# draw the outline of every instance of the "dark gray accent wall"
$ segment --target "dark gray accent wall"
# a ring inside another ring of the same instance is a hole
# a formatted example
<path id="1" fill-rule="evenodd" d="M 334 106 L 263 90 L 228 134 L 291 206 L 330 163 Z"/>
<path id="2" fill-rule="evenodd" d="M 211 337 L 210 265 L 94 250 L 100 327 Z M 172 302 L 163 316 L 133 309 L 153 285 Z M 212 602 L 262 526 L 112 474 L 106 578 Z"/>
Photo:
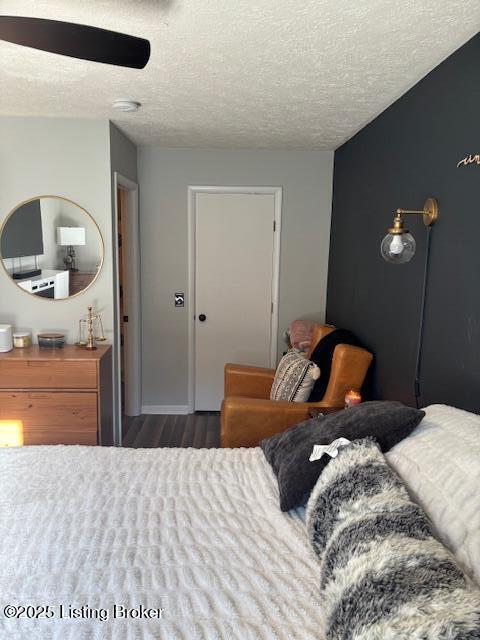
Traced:
<path id="1" fill-rule="evenodd" d="M 419 216 L 408 221 L 408 226 L 417 240 L 417 253 L 407 265 L 389 265 L 381 259 L 379 247 L 397 207 L 420 209 L 428 195 L 439 200 L 440 216 L 432 234 L 422 369 L 422 404 L 446 403 L 480 413 L 480 165 L 474 164 L 457 168 L 457 163 L 467 155 L 480 153 L 480 35 L 477 35 L 440 65 L 335 153 L 334 188 L 327 303 L 327 321 L 351 330 L 374 351 L 376 358 L 371 381 L 371 396 L 382 399 L 398 399 L 410 404 L 414 403 L 413 386 L 426 231 Z"/>

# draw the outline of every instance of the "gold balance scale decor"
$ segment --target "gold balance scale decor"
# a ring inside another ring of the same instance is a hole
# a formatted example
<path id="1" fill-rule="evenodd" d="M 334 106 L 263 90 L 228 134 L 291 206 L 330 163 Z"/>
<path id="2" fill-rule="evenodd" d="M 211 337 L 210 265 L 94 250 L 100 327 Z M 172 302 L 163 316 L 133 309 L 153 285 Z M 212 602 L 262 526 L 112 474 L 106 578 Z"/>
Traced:
<path id="1" fill-rule="evenodd" d="M 106 340 L 103 327 L 102 318 L 100 313 L 93 314 L 93 307 L 89 305 L 88 310 L 87 318 L 81 319 L 79 321 L 79 339 L 76 345 L 83 347 L 88 350 L 93 350 L 97 349 L 96 342 L 102 342 Z M 94 324 L 96 324 L 99 335 L 94 335 Z M 86 330 L 86 340 L 85 337 L 85 328 Z"/>

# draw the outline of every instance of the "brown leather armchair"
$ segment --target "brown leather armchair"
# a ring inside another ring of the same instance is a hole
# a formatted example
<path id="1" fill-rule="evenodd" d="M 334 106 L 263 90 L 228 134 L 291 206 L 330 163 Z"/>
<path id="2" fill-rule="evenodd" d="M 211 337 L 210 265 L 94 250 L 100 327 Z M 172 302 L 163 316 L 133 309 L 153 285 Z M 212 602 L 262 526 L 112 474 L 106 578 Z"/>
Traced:
<path id="1" fill-rule="evenodd" d="M 270 392 L 276 371 L 272 369 L 234 364 L 225 364 L 225 394 L 221 411 L 221 447 L 254 447 L 263 439 L 280 432 L 308 418 L 310 408 L 332 409 L 344 407 L 345 392 L 352 388 L 361 388 L 373 357 L 371 353 L 361 348 L 340 343 L 334 350 L 330 378 L 324 397 L 320 402 L 310 403 L 299 403 L 270 400 Z M 310 354 L 321 339 L 336 328 L 329 325 L 316 325 L 314 332 Z"/>

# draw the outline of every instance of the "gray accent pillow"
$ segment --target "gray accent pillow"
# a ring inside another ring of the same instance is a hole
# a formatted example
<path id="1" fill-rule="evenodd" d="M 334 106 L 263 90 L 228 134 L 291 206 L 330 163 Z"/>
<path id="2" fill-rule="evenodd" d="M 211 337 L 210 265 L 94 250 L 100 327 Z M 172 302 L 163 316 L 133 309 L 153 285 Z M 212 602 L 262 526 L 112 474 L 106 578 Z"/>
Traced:
<path id="1" fill-rule="evenodd" d="M 451 553 L 433 536 L 432 525 L 420 506 L 411 501 L 404 485 L 386 462 L 377 445 L 371 439 L 362 439 L 342 448 L 315 485 L 307 506 L 307 530 L 312 545 L 320 560 L 320 586 L 322 598 L 322 636 L 327 640 L 384 640 L 388 639 L 405 640 L 472 640 L 480 637 L 480 592 L 462 572 Z"/>
<path id="2" fill-rule="evenodd" d="M 281 510 L 286 511 L 305 503 L 318 478 L 331 458 L 326 454 L 319 460 L 310 463 L 309 458 L 315 444 L 328 444 L 341 437 L 353 440 L 371 436 L 377 441 L 382 451 L 387 451 L 411 433 L 424 417 L 425 412 L 404 405 L 396 401 L 374 401 L 361 404 L 346 410 L 309 420 L 260 442 L 260 445 L 278 480 Z"/>

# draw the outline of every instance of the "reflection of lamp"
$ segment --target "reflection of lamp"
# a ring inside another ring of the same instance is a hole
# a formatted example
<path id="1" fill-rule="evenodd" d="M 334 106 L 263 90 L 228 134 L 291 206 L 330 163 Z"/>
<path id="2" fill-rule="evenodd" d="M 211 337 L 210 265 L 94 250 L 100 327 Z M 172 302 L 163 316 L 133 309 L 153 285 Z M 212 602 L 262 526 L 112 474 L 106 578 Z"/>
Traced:
<path id="1" fill-rule="evenodd" d="M 63 260 L 65 267 L 71 271 L 78 271 L 75 266 L 75 253 L 74 246 L 82 246 L 86 244 L 85 235 L 85 228 L 81 227 L 57 227 L 57 243 L 58 245 L 67 247 L 67 253 Z"/>
<path id="2" fill-rule="evenodd" d="M 23 446 L 24 439 L 23 438 L 23 422 L 20 420 L 0 420 L 0 447 L 16 447 Z"/>
<path id="3" fill-rule="evenodd" d="M 419 407 L 420 391 L 421 359 L 423 342 L 424 324 L 430 245 L 430 240 L 432 227 L 438 218 L 438 202 L 433 198 L 427 198 L 423 210 L 411 210 L 397 209 L 392 228 L 388 228 L 388 233 L 384 238 L 381 244 L 381 254 L 385 261 L 394 264 L 401 264 L 409 262 L 415 254 L 416 245 L 415 238 L 404 228 L 402 215 L 415 214 L 423 215 L 423 220 L 427 233 L 426 247 L 425 254 L 422 293 L 419 323 L 415 370 L 414 391 L 417 409 Z"/>

